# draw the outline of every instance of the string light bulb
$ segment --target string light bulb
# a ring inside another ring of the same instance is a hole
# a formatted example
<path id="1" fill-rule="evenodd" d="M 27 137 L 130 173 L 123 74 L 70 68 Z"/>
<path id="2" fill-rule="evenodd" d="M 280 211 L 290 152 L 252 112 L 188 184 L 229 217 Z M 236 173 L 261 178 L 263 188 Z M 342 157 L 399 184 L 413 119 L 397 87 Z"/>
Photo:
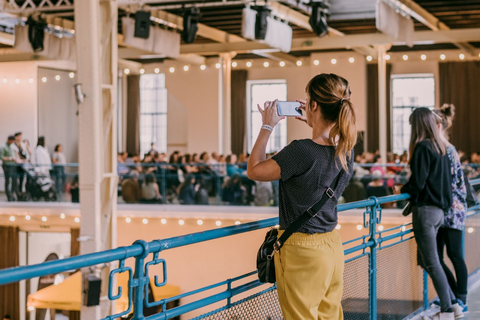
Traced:
<path id="1" fill-rule="evenodd" d="M 264 62 L 263 66 L 266 68 L 269 67 L 269 62 Z"/>
<path id="2" fill-rule="evenodd" d="M 80 222 L 80 218 L 79 217 L 75 217 L 74 220 L 75 223 L 79 223 Z"/>
<path id="3" fill-rule="evenodd" d="M 331 62 L 331 64 L 335 65 L 337 62 L 337 60 L 336 59 L 332 59 Z"/>
<path id="4" fill-rule="evenodd" d="M 20 79 L 16 79 L 15 82 L 16 84 L 20 84 Z"/>
<path id="5" fill-rule="evenodd" d="M 406 227 L 404 226 L 402 226 L 401 229 L 402 232 L 405 232 L 406 231 Z"/>
<path id="6" fill-rule="evenodd" d="M 197 223 L 199 226 L 203 225 L 203 221 L 201 220 L 197 220 Z"/>
<path id="7" fill-rule="evenodd" d="M 373 60 L 372 56 L 368 55 L 366 58 L 367 61 L 372 61 Z"/>
<path id="8" fill-rule="evenodd" d="M 26 215 L 25 218 L 27 221 L 31 220 L 31 216 L 30 215 Z"/>
<path id="9" fill-rule="evenodd" d="M 139 70 L 139 73 L 143 75 L 145 72 L 145 68 L 144 70 L 143 68 Z"/>
<path id="10" fill-rule="evenodd" d="M 300 60 L 299 59 L 296 63 L 296 65 L 300 67 L 301 65 L 302 67 L 302 61 Z"/>
<path id="11" fill-rule="evenodd" d="M 235 62 L 232 62 L 232 67 L 237 67 L 238 63 L 237 65 L 237 62 L 233 61 Z"/>
<path id="12" fill-rule="evenodd" d="M 215 67 L 218 69 L 222 68 L 221 67 L 221 64 L 220 63 L 216 63 Z"/>
<path id="13" fill-rule="evenodd" d="M 339 224 L 337 224 L 336 229 L 339 230 L 341 229 L 341 225 Z"/>
<path id="14" fill-rule="evenodd" d="M 4 82 L 6 84 L 8 81 L 8 79 L 4 78 L 3 80 L 3 84 Z"/>
<path id="15" fill-rule="evenodd" d="M 474 228 L 470 227 L 471 228 L 468 228 L 467 232 L 469 233 L 473 233 L 474 232 Z"/>
<path id="16" fill-rule="evenodd" d="M 148 219 L 144 218 L 142 221 L 142 223 L 146 225 L 147 223 L 148 225 Z"/>
<path id="17" fill-rule="evenodd" d="M 131 221 L 132 221 L 130 217 L 128 217 L 125 219 L 126 223 L 131 223 Z"/>
<path id="18" fill-rule="evenodd" d="M 378 225 L 378 229 L 379 231 L 383 231 L 384 230 L 384 226 L 382 225 Z"/>
<path id="19" fill-rule="evenodd" d="M 462 60 L 464 60 L 465 56 L 463 53 L 459 55 L 459 58 Z"/>
<path id="20" fill-rule="evenodd" d="M 28 306 L 27 309 L 30 313 L 31 312 L 35 311 L 35 307 L 33 306 Z"/>
<path id="21" fill-rule="evenodd" d="M 124 70 L 124 72 L 127 76 L 130 72 L 130 71 L 128 68 Z"/>
<path id="22" fill-rule="evenodd" d="M 55 78 L 56 81 L 60 81 L 61 78 L 60 75 L 56 75 Z"/>
<path id="23" fill-rule="evenodd" d="M 240 225 L 242 223 L 239 221 L 235 221 L 235 225 Z"/>
<path id="24" fill-rule="evenodd" d="M 357 227 L 357 230 L 362 230 L 363 228 L 363 226 L 361 225 L 357 225 L 356 229 Z"/>
<path id="25" fill-rule="evenodd" d="M 45 216 L 44 216 L 40 219 L 44 222 L 48 221 L 47 220 L 47 217 Z"/>
<path id="26" fill-rule="evenodd" d="M 440 57 L 441 60 L 445 60 L 446 59 L 446 55 L 445 54 L 441 54 Z"/>
<path id="27" fill-rule="evenodd" d="M 422 60 L 426 60 L 427 56 L 424 54 L 422 54 L 421 57 Z"/>
<path id="28" fill-rule="evenodd" d="M 318 61 L 320 60 L 314 60 L 314 65 L 317 66 L 318 66 L 320 62 Z"/>
<path id="29" fill-rule="evenodd" d="M 161 223 L 165 225 L 167 222 L 168 221 L 164 218 L 162 218 L 161 221 Z"/>
<path id="30" fill-rule="evenodd" d="M 189 70 L 189 66 L 187 65 L 186 64 L 183 68 L 184 71 L 188 71 Z"/>
<path id="31" fill-rule="evenodd" d="M 174 67 L 170 67 L 169 70 L 170 73 L 174 73 L 175 72 L 175 68 Z"/>
<path id="32" fill-rule="evenodd" d="M 161 71 L 160 70 L 159 68 L 155 68 L 154 70 L 155 74 L 157 74 Z"/>
<path id="33" fill-rule="evenodd" d="M 69 78 L 73 79 L 75 75 L 72 71 L 70 74 L 69 72 Z"/>
<path id="34" fill-rule="evenodd" d="M 182 227 L 185 223 L 185 221 L 181 219 L 178 221 L 179 225 L 182 225 Z"/>
<path id="35" fill-rule="evenodd" d="M 30 84 L 33 84 L 34 80 L 33 78 L 30 78 L 29 81 Z"/>
<path id="36" fill-rule="evenodd" d="M 251 67 L 252 66 L 252 62 L 249 61 L 246 63 L 246 67 Z"/>
<path id="37" fill-rule="evenodd" d="M 222 222 L 218 220 L 218 222 L 217 220 L 215 224 L 217 225 L 215 226 L 221 226 L 222 224 Z"/>
<path id="38" fill-rule="evenodd" d="M 206 69 L 206 65 L 201 65 L 200 68 L 201 70 L 205 70 Z"/>
<path id="39" fill-rule="evenodd" d="M 60 216 L 61 219 L 65 219 L 65 214 L 63 213 L 61 213 Z"/>
<path id="40" fill-rule="evenodd" d="M 352 57 L 350 57 L 349 60 L 350 63 L 354 63 L 355 59 Z"/>
<path id="41" fill-rule="evenodd" d="M 402 59 L 403 57 L 403 60 L 407 61 L 408 59 L 408 55 L 403 55 Z"/>
<path id="42" fill-rule="evenodd" d="M 391 56 L 388 54 L 385 55 L 385 60 L 388 60 L 386 61 L 390 60 Z"/>
<path id="43" fill-rule="evenodd" d="M 45 77 L 43 77 L 42 80 L 43 83 L 46 83 L 47 82 L 47 78 Z M 5 82 L 5 81 L 4 80 L 4 82 Z"/>
<path id="44" fill-rule="evenodd" d="M 13 216 L 10 216 L 9 220 L 12 222 L 13 222 L 17 219 Z"/>
<path id="45" fill-rule="evenodd" d="M 282 60 L 279 64 L 280 67 L 285 67 L 285 62 L 283 61 Z"/>

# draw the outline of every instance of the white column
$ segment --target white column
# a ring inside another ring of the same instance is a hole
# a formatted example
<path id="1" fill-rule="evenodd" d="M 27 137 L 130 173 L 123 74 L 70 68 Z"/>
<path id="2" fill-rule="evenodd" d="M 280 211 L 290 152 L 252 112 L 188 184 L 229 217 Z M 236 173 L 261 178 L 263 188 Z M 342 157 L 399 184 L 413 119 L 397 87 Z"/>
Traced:
<path id="1" fill-rule="evenodd" d="M 80 244 L 80 253 L 84 254 L 109 249 L 116 245 L 116 187 L 117 183 L 116 168 L 116 138 L 117 66 L 117 5 L 115 0 L 100 1 L 96 0 L 75 1 L 75 9 L 78 79 L 86 96 L 83 103 L 79 107 L 79 173 L 81 218 L 80 235 L 83 240 Z M 108 268 L 96 273 L 102 277 L 101 307 L 84 307 L 82 301 L 81 320 L 100 319 L 111 313 L 111 305 L 107 297 L 108 284 Z M 89 269 L 82 270 L 84 275 L 90 273 Z"/>
<path id="2" fill-rule="evenodd" d="M 230 53 L 220 54 L 221 69 L 219 71 L 220 82 L 219 80 L 219 108 L 220 142 L 221 154 L 227 155 L 231 153 L 231 63 L 233 54 Z"/>
<path id="3" fill-rule="evenodd" d="M 378 81 L 379 115 L 379 152 L 382 159 L 383 163 L 386 163 L 387 159 L 387 111 L 386 80 L 386 63 L 385 54 L 387 50 L 385 46 L 377 46 L 378 54 Z"/>

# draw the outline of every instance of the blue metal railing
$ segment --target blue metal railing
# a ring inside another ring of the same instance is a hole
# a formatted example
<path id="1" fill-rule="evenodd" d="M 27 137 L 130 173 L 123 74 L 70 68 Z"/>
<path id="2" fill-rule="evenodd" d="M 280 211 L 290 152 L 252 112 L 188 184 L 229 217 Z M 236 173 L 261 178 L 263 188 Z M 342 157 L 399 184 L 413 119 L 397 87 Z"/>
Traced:
<path id="1" fill-rule="evenodd" d="M 232 298 L 243 293 L 249 293 L 256 294 L 255 289 L 266 284 L 260 283 L 257 279 L 236 285 L 239 281 L 255 275 L 256 271 L 188 292 L 166 299 L 154 302 L 146 301 L 146 306 L 162 306 L 162 311 L 146 318 L 143 314 L 145 297 L 148 297 L 150 279 L 149 266 L 163 264 L 163 281 L 159 283 L 157 275 L 154 282 L 156 286 L 163 286 L 167 279 L 166 261 L 158 257 L 161 252 L 185 246 L 245 233 L 274 226 L 278 223 L 278 217 L 212 230 L 148 242 L 139 240 L 130 246 L 83 255 L 61 260 L 46 262 L 40 264 L 0 270 L 0 285 L 3 285 L 37 277 L 118 261 L 120 266 L 110 272 L 108 298 L 113 301 L 119 299 L 122 294 L 122 288 L 113 289 L 112 285 L 114 276 L 120 273 L 128 272 L 128 290 L 129 308 L 123 312 L 104 318 L 110 320 L 129 314 L 133 311 L 133 320 L 146 319 L 152 320 L 161 319 L 168 319 L 223 301 L 227 302 L 224 309 L 230 307 Z M 368 298 L 369 312 L 369 319 L 373 320 L 377 319 L 377 252 L 398 245 L 413 238 L 413 231 L 410 223 L 385 230 L 377 230 L 377 226 L 381 223 L 382 215 L 381 204 L 409 199 L 409 195 L 403 194 L 379 198 L 372 198 L 367 200 L 344 204 L 338 206 L 338 211 L 344 211 L 352 209 L 365 208 L 364 217 L 364 227 L 369 229 L 369 234 L 344 243 L 346 259 L 346 263 L 367 256 L 369 260 L 368 274 L 369 292 Z M 223 287 L 225 285 L 225 290 L 211 294 L 206 297 L 175 307 L 167 309 L 167 303 L 176 300 Z M 424 274 L 423 292 L 424 296 L 423 300 L 424 308 L 428 308 L 428 277 Z M 125 261 L 129 258 L 135 259 L 135 269 L 125 266 Z M 480 208 L 480 204 L 469 209 L 470 215 L 475 215 Z M 480 184 L 480 179 L 470 181 L 472 185 Z M 153 259 L 147 262 L 146 259 L 149 254 L 153 254 Z M 267 290 L 274 290 L 276 286 L 270 286 Z"/>

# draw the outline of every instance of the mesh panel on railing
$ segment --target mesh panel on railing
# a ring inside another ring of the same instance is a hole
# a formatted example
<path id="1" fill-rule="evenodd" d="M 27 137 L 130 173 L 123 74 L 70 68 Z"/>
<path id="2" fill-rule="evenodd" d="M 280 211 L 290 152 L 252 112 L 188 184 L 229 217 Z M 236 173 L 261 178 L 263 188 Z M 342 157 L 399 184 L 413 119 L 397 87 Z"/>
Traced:
<path id="1" fill-rule="evenodd" d="M 377 319 L 382 320 L 393 320 L 402 319 L 416 310 L 423 305 L 423 282 L 422 269 L 417 265 L 416 250 L 416 244 L 414 239 L 411 239 L 377 251 Z"/>
<path id="2" fill-rule="evenodd" d="M 467 218 L 465 225 L 465 251 L 467 268 L 469 273 L 473 272 L 480 268 L 480 255 L 478 249 L 480 242 L 480 214 L 476 214 Z"/>
<path id="3" fill-rule="evenodd" d="M 370 318 L 369 305 L 369 255 L 367 254 L 354 260 L 347 262 L 345 266 L 344 279 L 344 290 L 342 300 L 342 305 L 344 313 L 344 320 L 367 320 Z"/>
<path id="4" fill-rule="evenodd" d="M 279 320 L 283 319 L 282 313 L 278 301 L 277 291 L 272 288 L 232 304 L 231 308 L 217 310 L 193 319 L 223 320 L 225 319 L 232 320 L 258 319 L 267 320 Z"/>

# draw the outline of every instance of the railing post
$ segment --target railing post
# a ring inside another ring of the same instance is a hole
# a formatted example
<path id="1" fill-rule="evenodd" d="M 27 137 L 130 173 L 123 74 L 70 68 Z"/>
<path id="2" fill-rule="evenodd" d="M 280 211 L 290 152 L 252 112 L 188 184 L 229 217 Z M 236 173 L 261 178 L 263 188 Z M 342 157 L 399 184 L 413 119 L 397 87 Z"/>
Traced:
<path id="1" fill-rule="evenodd" d="M 145 259 L 148 255 L 150 253 L 149 249 L 149 245 L 146 241 L 142 240 L 138 240 L 133 243 L 138 244 L 142 246 L 144 250 L 140 256 L 135 257 L 135 269 L 134 278 L 132 282 L 129 286 L 134 289 L 134 299 L 133 304 L 134 310 L 132 320 L 141 320 L 145 319 L 143 311 L 144 303 L 144 299 L 145 285 L 149 285 L 149 278 L 145 277 L 144 268 L 144 263 Z"/>
<path id="2" fill-rule="evenodd" d="M 429 307 L 429 300 L 428 281 L 428 274 L 424 269 L 423 272 L 423 298 L 424 306 L 423 304 L 424 310 L 427 310 Z"/>
<path id="3" fill-rule="evenodd" d="M 375 196 L 369 199 L 375 200 L 375 204 L 370 208 L 369 226 L 370 237 L 369 241 L 373 241 L 373 245 L 370 247 L 369 266 L 369 298 L 370 320 L 377 320 L 377 240 L 376 236 L 377 220 L 377 212 L 379 208 L 378 200 Z"/>

